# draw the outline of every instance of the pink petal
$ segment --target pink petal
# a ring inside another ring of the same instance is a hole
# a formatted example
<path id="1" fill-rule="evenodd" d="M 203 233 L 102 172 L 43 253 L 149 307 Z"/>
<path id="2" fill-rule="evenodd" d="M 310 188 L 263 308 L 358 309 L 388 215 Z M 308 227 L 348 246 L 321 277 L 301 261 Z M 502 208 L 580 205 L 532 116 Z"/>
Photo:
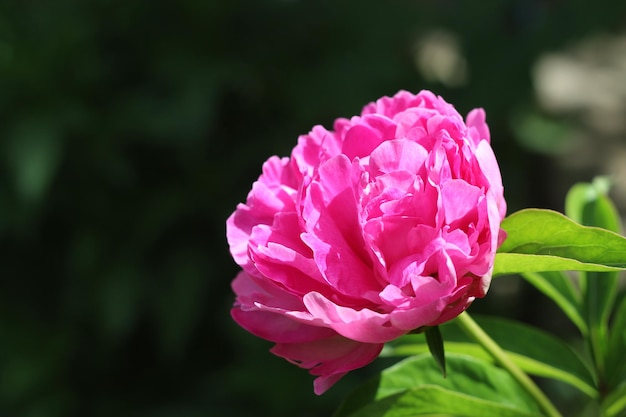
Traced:
<path id="1" fill-rule="evenodd" d="M 305 342 L 331 336 L 335 333 L 331 330 L 326 328 L 312 326 L 301 320 L 296 320 L 288 316 L 286 313 L 305 309 L 301 298 L 293 296 L 267 281 L 260 279 L 256 279 L 241 271 L 232 283 L 233 290 L 237 296 L 235 305 L 230 314 L 238 324 L 256 336 L 275 342 Z"/>
<path id="2" fill-rule="evenodd" d="M 475 144 L 478 144 L 480 140 L 485 140 L 488 144 L 490 141 L 490 132 L 488 127 L 486 123 L 486 116 L 485 111 L 481 108 L 477 108 L 470 111 L 466 118 L 466 124 L 469 129 L 475 129 L 476 133 L 475 140 Z"/>
<path id="3" fill-rule="evenodd" d="M 298 144 L 292 151 L 291 157 L 297 167 L 298 171 L 309 176 L 313 176 L 319 164 L 332 157 L 340 153 L 341 147 L 340 141 L 337 137 L 337 133 L 326 130 L 324 127 L 318 125 L 313 128 L 309 134 L 300 136 L 298 140 Z"/>
<path id="4" fill-rule="evenodd" d="M 453 179 L 442 184 L 441 192 L 442 198 L 442 206 L 445 213 L 445 220 L 446 224 L 451 224 L 461 219 L 469 213 L 476 210 L 477 204 L 483 193 L 479 188 L 469 184 L 465 180 Z"/>
<path id="5" fill-rule="evenodd" d="M 258 309 L 257 305 L 261 305 L 280 308 L 286 311 L 299 310 L 304 310 L 304 306 L 301 297 L 286 292 L 283 288 L 268 280 L 263 278 L 259 278 L 249 275 L 245 271 L 241 271 L 232 282 L 231 286 L 237 297 L 236 306 L 247 310 L 254 309 Z"/>
<path id="6" fill-rule="evenodd" d="M 348 157 L 350 161 L 357 157 L 363 157 L 367 156 L 378 146 L 385 141 L 395 138 L 396 126 L 394 122 L 389 119 L 380 115 L 369 115 L 362 118 L 355 117 L 352 121 L 359 121 L 348 129 L 345 135 L 342 149 L 342 153 Z"/>
<path id="7" fill-rule="evenodd" d="M 432 326 L 438 319 L 447 305 L 446 298 L 440 298 L 424 303 L 412 303 L 404 308 L 394 310 L 390 315 L 391 324 L 395 327 L 403 329 L 404 333 L 426 326 Z"/>
<path id="8" fill-rule="evenodd" d="M 280 284 L 287 290 L 294 294 L 302 295 L 311 291 L 318 291 L 325 292 L 329 290 L 312 256 L 311 250 L 297 237 L 286 235 L 289 231 L 263 225 L 259 225 L 253 229 L 250 242 L 249 255 L 256 269 L 263 275 L 265 279 Z M 299 232 L 296 227 L 293 232 Z"/>
<path id="9" fill-rule="evenodd" d="M 272 348 L 271 352 L 290 361 L 305 369 L 310 369 L 310 374 L 318 376 L 314 382 L 314 390 L 317 395 L 321 395 L 349 371 L 363 367 L 376 359 L 382 350 L 383 344 L 374 344 L 360 343 L 339 336 L 335 336 L 308 343 L 280 343 Z"/>
<path id="10" fill-rule="evenodd" d="M 235 262 L 242 267 L 250 266 L 250 261 L 248 257 L 248 244 L 251 231 L 258 221 L 250 211 L 249 207 L 243 204 L 239 204 L 236 209 L 226 221 L 226 228 L 227 240 L 230 247 L 230 252 Z"/>
<path id="11" fill-rule="evenodd" d="M 294 320 L 287 316 L 271 312 L 261 310 L 253 311 L 249 311 L 238 308 L 231 309 L 231 317 L 243 328 L 254 335 L 275 343 L 304 343 L 312 341 L 335 334 L 333 330 L 327 328 L 308 325 Z"/>
<path id="12" fill-rule="evenodd" d="M 250 272 L 253 272 L 248 257 L 248 244 L 253 227 L 260 224 L 271 224 L 276 213 L 286 210 L 293 206 L 295 190 L 285 186 L 281 181 L 294 182 L 287 166 L 288 162 L 287 158 L 270 157 L 263 165 L 263 173 L 253 185 L 245 204 L 239 204 L 236 209 L 227 220 L 226 224 L 227 240 L 229 244 L 231 253 L 235 262 Z"/>
<path id="13" fill-rule="evenodd" d="M 373 151 L 370 157 L 370 166 L 373 174 L 387 173 L 395 171 L 405 171 L 415 174 L 419 171 L 427 157 L 427 151 L 420 145 L 414 142 L 404 139 L 392 140 L 384 142 Z"/>
<path id="14" fill-rule="evenodd" d="M 489 183 L 491 191 L 496 201 L 500 218 L 501 220 L 506 214 L 506 203 L 504 199 L 502 181 L 501 175 L 497 161 L 492 149 L 486 141 L 481 141 L 476 150 L 476 158 L 478 161 L 481 171 Z"/>
<path id="15" fill-rule="evenodd" d="M 315 262 L 329 285 L 339 293 L 359 298 L 366 297 L 375 298 L 380 287 L 370 266 L 371 260 L 366 251 L 356 210 L 357 204 L 352 188 L 352 166 L 345 156 L 340 155 L 327 161 L 319 170 L 320 180 L 311 184 L 303 202 L 303 217 L 306 223 L 306 232 L 302 234 L 302 239 L 313 251 Z"/>
<path id="16" fill-rule="evenodd" d="M 355 309 L 338 305 L 329 300 L 321 294 L 313 292 L 306 295 L 303 300 L 306 307 L 313 317 L 319 319 L 327 326 L 331 328 L 344 337 L 357 341 L 365 343 L 383 343 L 395 339 L 407 331 L 391 327 L 389 323 L 389 318 L 387 314 L 379 313 L 367 308 Z"/>

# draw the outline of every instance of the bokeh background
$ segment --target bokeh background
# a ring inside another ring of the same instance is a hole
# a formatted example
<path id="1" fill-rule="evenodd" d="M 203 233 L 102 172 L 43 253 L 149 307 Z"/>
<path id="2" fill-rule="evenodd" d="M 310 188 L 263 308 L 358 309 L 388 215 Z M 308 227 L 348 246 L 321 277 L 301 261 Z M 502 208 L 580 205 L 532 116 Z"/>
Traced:
<path id="1" fill-rule="evenodd" d="M 529 206 L 562 209 L 565 192 L 576 181 L 588 181 L 598 174 L 613 175 L 613 195 L 623 213 L 626 205 L 626 1 L 509 0 L 335 1 L 330 0 L 140 1 L 107 0 L 75 1 L 3 0 L 0 7 L 0 415 L 36 417 L 87 416 L 144 416 L 167 417 L 226 416 L 326 416 L 339 404 L 340 398 L 385 361 L 349 375 L 321 398 L 313 394 L 311 376 L 267 352 L 270 345 L 237 328 L 228 315 L 233 298 L 229 285 L 238 269 L 228 255 L 224 222 L 259 174 L 262 162 L 273 154 L 288 155 L 298 136 L 318 123 L 330 127 L 335 117 L 357 114 L 368 101 L 403 90 L 432 89 L 465 114 L 474 107 L 485 107 L 504 180 L 510 211 Z M 571 330 L 553 307 L 521 282 L 512 278 L 507 284 L 495 282 L 487 299 L 476 302 L 472 309 L 515 317 L 567 336 Z"/>

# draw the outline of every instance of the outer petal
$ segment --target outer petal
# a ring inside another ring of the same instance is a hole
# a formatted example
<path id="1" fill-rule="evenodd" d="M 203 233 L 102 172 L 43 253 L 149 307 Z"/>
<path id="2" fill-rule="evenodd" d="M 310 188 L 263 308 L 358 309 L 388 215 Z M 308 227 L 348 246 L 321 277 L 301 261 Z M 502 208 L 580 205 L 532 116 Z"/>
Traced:
<path id="1" fill-rule="evenodd" d="M 313 128 L 309 134 L 300 136 L 298 140 L 298 144 L 293 150 L 291 156 L 292 161 L 296 166 L 298 171 L 303 174 L 309 176 L 313 176 L 318 166 L 327 159 L 340 153 L 341 143 L 336 132 L 327 131 L 324 127 L 318 125 Z"/>
<path id="2" fill-rule="evenodd" d="M 306 307 L 313 317 L 322 321 L 324 325 L 330 327 L 338 333 L 347 338 L 364 343 L 384 343 L 394 339 L 404 334 L 408 330 L 395 328 L 390 325 L 388 314 L 380 313 L 374 311 L 367 308 L 355 309 L 338 305 L 329 300 L 321 294 L 313 292 L 306 295 L 303 300 Z"/>
<path id="3" fill-rule="evenodd" d="M 342 149 L 342 153 L 351 160 L 357 157 L 363 157 L 367 156 L 379 145 L 387 140 L 395 139 L 396 135 L 396 124 L 388 118 L 380 115 L 366 115 L 362 117 L 356 117 L 352 119 L 353 126 L 347 129 L 345 135 Z"/>
<path id="4" fill-rule="evenodd" d="M 323 327 L 312 326 L 303 321 L 299 321 L 292 318 L 286 313 L 305 310 L 301 299 L 288 293 L 266 281 L 253 278 L 244 272 L 240 272 L 232 283 L 233 289 L 237 295 L 237 301 L 230 314 L 237 323 L 251 333 L 270 341 L 280 343 L 302 343 L 329 337 L 337 334 L 330 329 Z"/>
<path id="5" fill-rule="evenodd" d="M 481 107 L 477 109 L 473 109 L 467 116 L 466 121 L 467 126 L 470 130 L 475 129 L 476 134 L 472 134 L 476 145 L 482 140 L 486 140 L 488 144 L 490 141 L 490 132 L 488 127 L 486 123 L 485 124 L 486 116 L 484 111 Z"/>
<path id="6" fill-rule="evenodd" d="M 295 190 L 288 185 L 295 186 L 295 180 L 288 166 L 289 158 L 272 157 L 263 164 L 263 173 L 253 185 L 252 189 L 248 195 L 246 204 L 239 204 L 233 214 L 227 219 L 226 226 L 227 238 L 233 258 L 239 265 L 252 272 L 248 256 L 248 244 L 253 227 L 260 224 L 271 224 L 276 213 L 287 210 L 293 207 Z"/>
<path id="7" fill-rule="evenodd" d="M 506 203 L 503 195 L 504 191 L 499 167 L 492 149 L 486 141 L 481 141 L 476 150 L 476 157 L 482 171 L 490 186 L 490 189 L 496 201 L 500 220 L 504 218 L 506 214 Z"/>
<path id="8" fill-rule="evenodd" d="M 280 343 L 270 350 L 271 352 L 290 361 L 305 369 L 310 369 L 310 373 L 319 376 L 314 382 L 314 390 L 317 395 L 321 395 L 349 371 L 365 366 L 375 359 L 383 348 L 383 344 L 370 344 L 356 342 L 337 335 L 329 338 L 307 343 Z"/>
<path id="9" fill-rule="evenodd" d="M 249 248 L 249 256 L 256 270 L 263 275 L 264 279 L 280 284 L 285 290 L 295 295 L 301 296 L 313 290 L 326 292 L 327 286 L 314 260 L 310 248 L 301 241 L 298 231 L 299 227 L 297 213 L 276 213 L 272 226 L 259 225 L 254 228 L 250 237 Z"/>

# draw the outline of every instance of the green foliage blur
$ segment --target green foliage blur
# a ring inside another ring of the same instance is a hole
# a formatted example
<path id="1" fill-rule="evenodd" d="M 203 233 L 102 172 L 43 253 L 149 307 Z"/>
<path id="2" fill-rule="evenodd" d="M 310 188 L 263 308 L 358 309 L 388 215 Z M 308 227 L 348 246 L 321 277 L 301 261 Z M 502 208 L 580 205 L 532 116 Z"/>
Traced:
<path id="1" fill-rule="evenodd" d="M 351 374 L 321 398 L 312 393 L 312 376 L 268 353 L 270 344 L 250 336 L 231 321 L 229 311 L 233 298 L 229 285 L 237 270 L 229 255 L 225 237 L 225 219 L 245 197 L 264 160 L 273 154 L 287 155 L 299 136 L 317 123 L 330 127 L 335 117 L 357 114 L 366 102 L 403 90 L 432 89 L 465 113 L 474 107 L 485 107 L 502 170 L 510 209 L 561 201 L 543 181 L 551 161 L 526 151 L 514 140 L 509 117 L 517 108 L 534 105 L 529 68 L 539 55 L 592 33 L 617 31 L 626 25 L 626 2 L 545 0 L 485 1 L 438 0 L 408 1 L 257 0 L 229 1 L 4 0 L 0 2 L 0 398 L 0 416 L 50 417 L 71 416 L 145 416 L 168 417 L 223 416 L 326 416 L 369 370 Z M 455 84 L 427 78 L 416 64 L 416 42 L 423 34 L 444 29 L 458 36 L 468 71 L 465 83 Z"/>

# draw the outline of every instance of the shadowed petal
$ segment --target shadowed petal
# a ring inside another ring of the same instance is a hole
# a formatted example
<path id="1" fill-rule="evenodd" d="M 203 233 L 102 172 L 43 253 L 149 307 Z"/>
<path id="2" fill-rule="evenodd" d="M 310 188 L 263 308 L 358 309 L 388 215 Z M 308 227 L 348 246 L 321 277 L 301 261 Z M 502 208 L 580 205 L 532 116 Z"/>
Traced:
<path id="1" fill-rule="evenodd" d="M 314 391 L 318 396 L 323 393 L 349 371 L 365 366 L 375 359 L 383 348 L 383 344 L 370 344 L 356 342 L 337 335 L 336 336 L 307 343 L 280 343 L 271 349 L 271 352 L 290 361 L 305 369 L 309 369 L 311 374 L 318 376 L 314 382 Z"/>

